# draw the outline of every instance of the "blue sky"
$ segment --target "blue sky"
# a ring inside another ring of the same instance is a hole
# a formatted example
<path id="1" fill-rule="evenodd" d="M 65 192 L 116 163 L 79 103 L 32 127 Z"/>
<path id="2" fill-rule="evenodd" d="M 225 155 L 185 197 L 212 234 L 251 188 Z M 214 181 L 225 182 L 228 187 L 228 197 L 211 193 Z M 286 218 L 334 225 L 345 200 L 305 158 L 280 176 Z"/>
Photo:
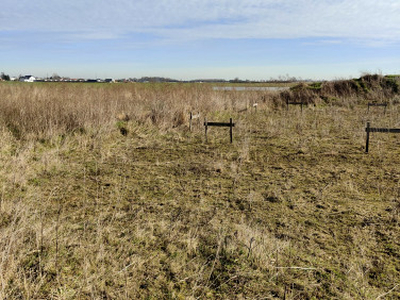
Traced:
<path id="1" fill-rule="evenodd" d="M 400 0 L 229 0 L 133 0 L 106 1 L 102 0 L 35 0 L 2 0 L 0 15 L 0 71 L 10 75 L 31 74 L 44 77 L 56 73 L 62 76 L 91 78 L 98 77 L 110 77 L 117 78 L 151 76 L 161 76 L 179 79 L 219 78 L 228 79 L 236 78 L 258 80 L 290 75 L 305 79 L 329 79 L 358 77 L 364 72 L 388 74 L 400 74 Z"/>

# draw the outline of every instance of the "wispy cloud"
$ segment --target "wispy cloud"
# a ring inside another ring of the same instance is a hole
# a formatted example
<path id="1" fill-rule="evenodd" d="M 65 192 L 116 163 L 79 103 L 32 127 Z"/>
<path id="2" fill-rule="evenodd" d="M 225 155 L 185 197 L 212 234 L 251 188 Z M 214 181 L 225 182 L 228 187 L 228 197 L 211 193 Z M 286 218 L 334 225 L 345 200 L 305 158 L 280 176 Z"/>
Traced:
<path id="1" fill-rule="evenodd" d="M 233 77 L 262 78 L 289 73 L 296 76 L 337 76 L 341 74 L 356 74 L 360 70 L 370 70 L 383 69 L 390 73 L 399 71 L 400 27 L 400 0 L 221 0 L 63 0 L 2 0 L 0 7 L 0 56 L 8 58 L 2 62 L 2 67 L 16 74 L 27 72 L 50 73 L 54 70 L 74 76 L 93 76 L 102 72 L 108 76 L 135 76 L 161 74 L 170 77 L 187 78 L 191 74 L 196 77 Z"/>
<path id="2" fill-rule="evenodd" d="M 366 39 L 392 42 L 400 40 L 400 2 L 396 0 L 377 1 L 373 0 L 251 0 L 244 1 L 240 0 L 177 0 L 173 1 L 159 0 L 121 0 L 117 2 L 101 0 L 94 1 L 86 0 L 75 1 L 67 0 L 50 1 L 46 0 L 7 0 L 3 1 L 0 16 L 0 31 L 6 30 L 52 32 L 73 32 L 77 39 L 108 39 L 117 38 L 130 33 L 149 33 L 165 38 L 178 40 L 220 38 L 236 39 L 243 38 L 257 38 L 261 39 L 276 38 L 301 38 L 314 37 L 339 39 L 343 38 Z"/>

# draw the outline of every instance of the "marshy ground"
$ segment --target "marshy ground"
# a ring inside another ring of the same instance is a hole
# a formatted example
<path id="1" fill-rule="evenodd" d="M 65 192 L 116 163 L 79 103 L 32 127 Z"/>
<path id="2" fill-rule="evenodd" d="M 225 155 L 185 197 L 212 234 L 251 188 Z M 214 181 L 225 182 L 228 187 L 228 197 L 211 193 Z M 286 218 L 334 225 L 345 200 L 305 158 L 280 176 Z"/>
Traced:
<path id="1" fill-rule="evenodd" d="M 316 299 L 394 299 L 400 297 L 400 142 L 398 134 L 371 133 L 370 154 L 365 154 L 365 126 L 367 121 L 378 127 L 400 128 L 398 100 L 394 95 L 385 114 L 381 108 L 371 108 L 368 114 L 365 103 L 357 98 L 333 99 L 303 108 L 280 106 L 276 93 L 244 92 L 223 92 L 199 85 L 110 86 L 39 85 L 29 86 L 17 84 L 1 86 L 2 100 L 0 162 L 0 298 L 119 299 L 145 298 Z M 229 128 L 210 128 L 206 144 L 202 124 L 194 122 L 193 131 L 188 130 L 188 117 L 191 110 L 204 112 L 210 122 L 234 119 L 233 144 L 229 144 Z M 260 101 L 257 111 L 236 112 L 251 101 Z M 115 118 L 121 111 L 131 117 L 128 121 Z"/>

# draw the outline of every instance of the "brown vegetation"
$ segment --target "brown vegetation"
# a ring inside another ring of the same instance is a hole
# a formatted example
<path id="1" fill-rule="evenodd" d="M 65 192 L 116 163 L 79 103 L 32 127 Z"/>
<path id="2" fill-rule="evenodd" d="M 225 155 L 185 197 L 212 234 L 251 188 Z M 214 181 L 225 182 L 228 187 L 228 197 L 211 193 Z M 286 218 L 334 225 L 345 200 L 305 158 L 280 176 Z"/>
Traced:
<path id="1" fill-rule="evenodd" d="M 399 96 L 395 91 L 396 84 L 386 82 L 384 77 L 368 76 L 356 81 L 343 81 L 301 86 L 283 94 L 254 91 L 213 91 L 211 85 L 193 84 L 127 84 L 105 85 L 1 83 L 0 91 L 0 299 L 40 299 L 49 298 L 70 299 L 201 298 L 370 299 L 400 297 L 400 172 L 398 168 L 400 155 L 398 136 L 388 135 L 373 135 L 370 155 L 363 154 L 366 120 L 383 127 L 399 127 Z M 188 129 L 189 112 L 199 112 L 209 120 L 226 121 L 232 116 L 235 122 L 234 143 L 230 144 L 225 130 L 216 130 L 209 134 L 209 143 L 205 144 L 202 124 L 194 122 L 192 133 Z M 299 108 L 283 109 L 286 97 L 299 97 L 312 104 L 301 113 Z M 385 115 L 377 107 L 367 114 L 366 99 L 385 100 L 391 103 Z M 255 101 L 260 102 L 256 112 L 236 113 Z M 357 93 L 354 82 L 363 87 Z"/>
<path id="2" fill-rule="evenodd" d="M 395 78 L 385 77 L 378 75 L 365 75 L 359 79 L 347 80 L 340 80 L 324 82 L 316 82 L 312 84 L 308 84 L 302 83 L 294 87 L 289 91 L 282 92 L 281 96 L 284 100 L 293 101 L 297 101 L 305 103 L 317 103 L 324 102 L 328 104 L 347 105 L 362 104 L 366 104 L 367 101 L 373 100 L 378 102 L 383 100 L 392 99 L 398 95 L 399 91 L 399 81 Z"/>

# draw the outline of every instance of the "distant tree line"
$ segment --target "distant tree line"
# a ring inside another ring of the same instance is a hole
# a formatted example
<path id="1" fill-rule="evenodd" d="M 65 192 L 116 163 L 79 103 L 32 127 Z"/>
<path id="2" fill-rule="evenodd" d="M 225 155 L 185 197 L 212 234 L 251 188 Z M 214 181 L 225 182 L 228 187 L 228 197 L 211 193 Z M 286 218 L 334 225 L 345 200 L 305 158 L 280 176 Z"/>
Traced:
<path id="1" fill-rule="evenodd" d="M 241 79 L 237 77 L 233 79 L 229 80 L 221 79 L 206 79 L 184 80 L 180 80 L 168 78 L 160 77 L 150 77 L 134 78 L 116 80 L 118 81 L 141 82 L 186 82 L 193 83 L 197 82 L 212 83 L 270 83 L 268 82 L 277 83 L 299 82 L 306 81 L 311 81 L 311 79 L 305 79 L 297 78 L 293 76 L 285 75 L 287 76 L 280 76 L 277 78 L 271 78 L 268 80 L 257 80 Z"/>
<path id="2" fill-rule="evenodd" d="M 309 79 L 302 80 L 304 79 L 294 77 L 287 74 L 286 76 L 281 76 L 274 78 L 259 80 L 240 79 L 239 77 L 229 80 L 214 78 L 205 79 L 185 80 L 179 80 L 170 78 L 160 77 L 150 77 L 148 76 L 139 78 L 117 79 L 116 82 L 137 82 L 144 83 L 149 82 L 153 83 L 158 82 L 160 83 L 165 82 L 184 82 L 193 83 L 197 82 L 212 83 L 276 83 L 299 82 L 303 82 L 312 81 Z M 62 77 L 55 73 L 53 73 L 51 77 L 47 77 L 46 80 L 38 78 L 34 81 L 70 81 L 70 77 Z M 74 80 L 72 81 L 87 82 L 108 82 L 112 80 L 87 79 L 89 80 L 80 79 L 78 80 Z M 1 81 L 9 81 L 11 80 L 10 76 L 5 74 L 3 71 L 0 76 Z M 22 75 L 18 78 L 21 79 Z"/>

